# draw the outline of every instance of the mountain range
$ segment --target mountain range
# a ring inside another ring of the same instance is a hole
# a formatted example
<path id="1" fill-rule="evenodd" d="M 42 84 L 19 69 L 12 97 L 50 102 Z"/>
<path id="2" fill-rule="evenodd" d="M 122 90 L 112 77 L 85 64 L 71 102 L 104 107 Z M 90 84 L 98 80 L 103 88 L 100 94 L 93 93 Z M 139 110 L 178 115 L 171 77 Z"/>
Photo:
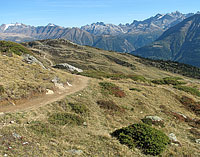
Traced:
<path id="1" fill-rule="evenodd" d="M 107 50 L 122 52 L 130 52 L 136 49 L 151 43 L 157 39 L 164 31 L 185 19 L 195 14 L 192 13 L 186 14 L 181 13 L 177 11 L 172 13 L 162 14 L 158 14 L 145 20 L 141 21 L 134 20 L 131 24 L 121 24 L 117 25 L 111 24 L 105 24 L 101 22 L 94 23 L 90 25 L 83 26 L 80 28 L 75 27 L 71 28 L 65 28 L 51 23 L 46 26 L 40 26 L 36 27 L 18 23 L 12 24 L 2 24 L 0 27 L 0 40 L 9 40 L 17 42 L 21 42 L 28 41 L 44 39 L 54 39 L 61 38 L 66 39 L 81 45 L 87 45 Z"/>
<path id="2" fill-rule="evenodd" d="M 156 41 L 149 45 L 138 49 L 134 52 L 132 52 L 133 54 L 144 57 L 155 59 L 159 59 L 176 61 L 195 66 L 200 67 L 200 61 L 199 63 L 200 53 L 200 15 L 198 14 L 197 14 L 193 16 L 186 19 L 185 20 L 164 32 Z"/>

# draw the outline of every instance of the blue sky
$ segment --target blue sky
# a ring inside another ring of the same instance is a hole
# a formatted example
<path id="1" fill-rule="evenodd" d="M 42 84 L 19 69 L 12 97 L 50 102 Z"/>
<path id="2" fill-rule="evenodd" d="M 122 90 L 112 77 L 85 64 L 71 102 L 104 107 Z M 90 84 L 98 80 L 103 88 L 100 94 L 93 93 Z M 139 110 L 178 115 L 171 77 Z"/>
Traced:
<path id="1" fill-rule="evenodd" d="M 78 27 L 100 21 L 107 23 L 119 24 L 120 23 L 130 23 L 134 20 L 142 20 L 147 18 L 153 16 L 158 13 L 165 13 L 172 12 L 177 10 L 183 13 L 195 12 L 199 11 L 200 1 L 198 0 L 2 0 L 0 4 L 0 24 L 6 23 L 13 23 L 18 22 L 31 25 L 37 26 L 42 25 L 46 25 L 49 23 L 53 23 L 61 26 L 68 27 Z"/>

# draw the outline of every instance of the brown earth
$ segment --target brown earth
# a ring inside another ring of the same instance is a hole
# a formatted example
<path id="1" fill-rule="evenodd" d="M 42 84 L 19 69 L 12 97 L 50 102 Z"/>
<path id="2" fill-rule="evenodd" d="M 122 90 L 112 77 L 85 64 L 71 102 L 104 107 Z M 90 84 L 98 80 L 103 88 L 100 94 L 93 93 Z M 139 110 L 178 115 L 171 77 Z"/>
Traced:
<path id="1" fill-rule="evenodd" d="M 60 100 L 64 98 L 68 95 L 72 94 L 84 89 L 87 85 L 89 80 L 89 78 L 82 76 L 77 75 L 73 81 L 72 86 L 70 86 L 66 85 L 64 89 L 59 89 L 53 92 L 55 93 L 51 95 L 48 95 L 44 94 L 36 97 L 30 98 L 31 99 L 21 101 L 20 103 L 18 102 L 14 105 L 0 106 L 0 112 L 11 112 L 22 111 L 32 109 L 38 107 L 55 102 L 56 101 Z"/>

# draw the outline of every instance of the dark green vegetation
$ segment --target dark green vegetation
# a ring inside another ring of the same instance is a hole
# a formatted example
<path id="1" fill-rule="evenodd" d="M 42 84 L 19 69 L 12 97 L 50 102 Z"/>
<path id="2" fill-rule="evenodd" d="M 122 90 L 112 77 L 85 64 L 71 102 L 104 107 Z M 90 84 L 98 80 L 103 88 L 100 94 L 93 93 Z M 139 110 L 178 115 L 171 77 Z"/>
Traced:
<path id="1" fill-rule="evenodd" d="M 180 74 L 181 75 L 199 79 L 200 77 L 200 68 L 185 64 L 171 61 L 167 60 L 169 61 L 160 60 L 156 60 L 145 58 L 144 58 L 137 56 L 137 57 L 141 59 L 138 59 L 137 61 L 147 66 L 150 66 L 155 67 L 162 70 L 168 71 L 174 73 Z"/>
<path id="2" fill-rule="evenodd" d="M 3 86 L 1 84 L 0 87 L 0 94 L 3 94 L 4 92 L 5 91 Z"/>
<path id="3" fill-rule="evenodd" d="M 174 85 L 179 85 L 184 84 L 186 83 L 182 81 L 178 81 L 183 79 L 179 77 L 167 77 L 165 78 L 156 80 L 152 80 L 152 84 L 153 83 L 161 85 L 171 85 L 169 84 Z"/>
<path id="4" fill-rule="evenodd" d="M 103 93 L 106 93 L 104 94 L 108 93 L 114 95 L 116 97 L 120 97 L 121 98 L 126 96 L 125 92 L 121 89 L 119 89 L 121 88 L 112 83 L 108 82 L 100 82 L 99 84 L 102 88 L 103 89 Z"/>
<path id="5" fill-rule="evenodd" d="M 77 115 L 69 113 L 55 113 L 51 115 L 50 115 L 48 120 L 50 120 L 48 121 L 52 124 L 63 125 L 69 124 L 67 125 L 82 125 L 84 123 L 84 119 Z"/>
<path id="6" fill-rule="evenodd" d="M 107 101 L 103 100 L 98 100 L 97 103 L 100 107 L 101 108 L 108 110 L 118 111 L 122 111 L 122 110 L 117 104 L 110 100 Z"/>
<path id="7" fill-rule="evenodd" d="M 200 96 L 200 91 L 196 88 L 185 86 L 180 85 L 177 85 L 173 87 L 176 88 L 176 89 L 184 91 L 192 94 L 198 96 Z"/>
<path id="8" fill-rule="evenodd" d="M 13 53 L 17 55 L 21 55 L 20 56 L 23 54 L 29 54 L 32 52 L 30 51 L 26 48 L 20 44 L 8 41 L 0 41 L 0 52 L 4 54 L 5 55 L 11 55 Z"/>
<path id="9" fill-rule="evenodd" d="M 119 140 L 121 144 L 124 144 L 131 148 L 135 148 L 133 147 L 135 146 L 139 148 L 142 149 L 145 154 L 158 155 L 162 153 L 170 142 L 169 138 L 161 131 L 154 128 L 146 124 L 134 124 L 127 127 L 119 129 L 113 132 L 111 135 L 115 137 Z"/>
<path id="10" fill-rule="evenodd" d="M 154 42 L 148 46 L 143 47 L 133 52 L 133 54 L 144 57 L 155 59 L 159 59 L 177 61 L 183 63 L 189 64 L 195 66 L 200 67 L 200 61 L 199 63 L 200 53 L 200 37 L 199 39 L 200 29 L 199 25 L 200 21 L 200 15 L 198 14 L 197 14 L 193 16 L 186 19 L 182 22 L 176 25 L 165 32 Z"/>
<path id="11" fill-rule="evenodd" d="M 74 112 L 78 114 L 85 115 L 87 115 L 89 111 L 89 110 L 85 104 L 73 103 L 69 103 L 69 104 Z"/>

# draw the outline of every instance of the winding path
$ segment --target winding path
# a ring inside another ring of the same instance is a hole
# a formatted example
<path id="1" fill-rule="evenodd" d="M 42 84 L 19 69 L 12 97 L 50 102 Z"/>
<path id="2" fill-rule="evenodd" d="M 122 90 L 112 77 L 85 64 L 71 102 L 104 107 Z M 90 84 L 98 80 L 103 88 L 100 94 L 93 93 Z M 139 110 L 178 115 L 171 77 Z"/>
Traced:
<path id="1" fill-rule="evenodd" d="M 32 109 L 49 104 L 62 99 L 66 97 L 68 95 L 75 93 L 84 89 L 88 84 L 89 78 L 83 76 L 77 75 L 75 75 L 74 80 L 72 84 L 72 86 L 65 86 L 65 88 L 61 90 L 57 90 L 54 94 L 50 95 L 42 95 L 35 98 L 30 99 L 25 101 L 22 103 L 18 105 L 1 106 L 0 108 L 0 112 L 12 112 L 23 111 Z"/>

